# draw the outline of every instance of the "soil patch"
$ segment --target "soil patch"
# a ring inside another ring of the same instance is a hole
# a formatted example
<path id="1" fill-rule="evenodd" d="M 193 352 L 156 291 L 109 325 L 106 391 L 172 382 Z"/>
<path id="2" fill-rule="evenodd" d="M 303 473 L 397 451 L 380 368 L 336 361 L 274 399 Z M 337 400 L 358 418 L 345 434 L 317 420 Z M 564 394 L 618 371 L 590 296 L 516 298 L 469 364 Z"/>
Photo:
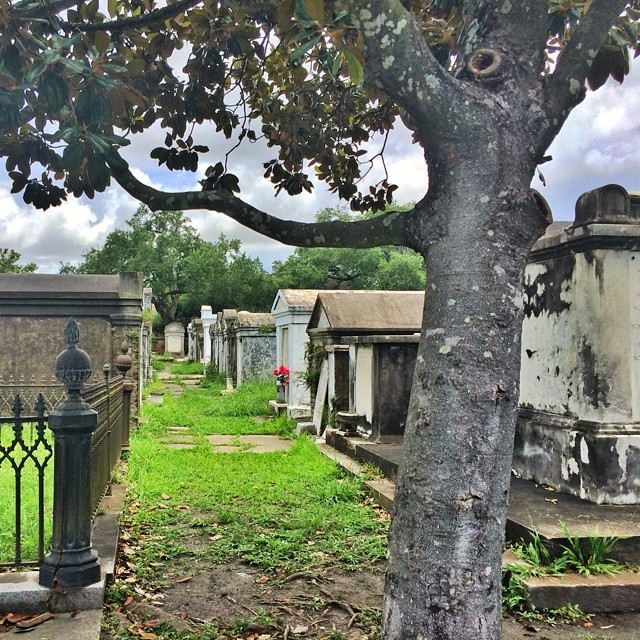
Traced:
<path id="1" fill-rule="evenodd" d="M 377 640 L 381 637 L 380 626 L 384 577 L 384 563 L 362 571 L 348 571 L 340 567 L 319 565 L 307 571 L 289 575 L 274 574 L 236 560 L 225 564 L 217 564 L 190 555 L 163 561 L 166 587 L 146 592 L 138 587 L 135 595 L 105 617 L 106 623 L 102 639 L 107 640 L 125 629 L 153 631 L 159 639 L 164 637 L 160 627 L 162 622 L 193 637 L 209 623 L 220 629 L 221 638 L 253 640 L 281 640 L 343 638 L 347 640 Z M 637 640 L 640 626 L 640 614 L 596 615 L 573 625 L 520 621 L 505 616 L 503 626 L 504 640 Z"/>

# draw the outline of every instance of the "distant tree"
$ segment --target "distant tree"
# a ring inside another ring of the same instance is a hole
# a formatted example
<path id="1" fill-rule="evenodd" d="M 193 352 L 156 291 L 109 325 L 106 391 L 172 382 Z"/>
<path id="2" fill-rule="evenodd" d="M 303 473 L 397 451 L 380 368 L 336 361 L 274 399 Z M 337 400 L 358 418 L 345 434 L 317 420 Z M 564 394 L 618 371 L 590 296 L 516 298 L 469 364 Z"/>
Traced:
<path id="1" fill-rule="evenodd" d="M 21 257 L 20 253 L 12 249 L 6 248 L 0 248 L 0 273 L 32 273 L 36 271 L 37 267 L 36 263 L 30 263 L 23 265 L 17 264 Z"/>
<path id="2" fill-rule="evenodd" d="M 165 325 L 178 319 L 187 319 L 198 313 L 201 304 L 211 304 L 214 309 L 232 306 L 254 310 L 265 307 L 265 273 L 259 260 L 248 257 L 241 249 L 241 241 L 227 239 L 222 233 L 215 243 L 203 240 L 185 215 L 179 211 L 166 211 L 152 212 L 145 206 L 140 206 L 127 223 L 127 228 L 115 230 L 108 235 L 103 247 L 96 247 L 83 254 L 84 262 L 77 267 L 62 265 L 61 272 L 104 274 L 132 271 L 142 271 L 145 284 L 153 289 L 152 300 Z"/>
<path id="3" fill-rule="evenodd" d="M 298 248 L 284 262 L 278 261 L 273 263 L 273 279 L 279 288 L 334 288 L 396 290 L 424 290 L 426 276 L 423 258 L 411 249 L 390 246 L 356 250 L 341 248 Z M 320 211 L 316 216 L 316 221 L 321 223 L 334 221 L 347 222 L 357 219 L 344 208 L 330 208 Z M 371 212 L 367 212 L 357 218 L 370 218 L 376 216 Z"/>
<path id="4" fill-rule="evenodd" d="M 204 242 L 195 250 L 186 268 L 186 274 L 191 284 L 191 292 L 180 301 L 180 307 L 188 318 L 199 313 L 200 304 L 210 304 L 214 311 L 229 308 L 251 311 L 268 311 L 278 289 L 273 283 L 270 274 L 266 273 L 260 260 L 249 256 L 243 251 L 240 240 L 227 238 L 221 233 L 216 243 Z"/>
<path id="5" fill-rule="evenodd" d="M 127 229 L 118 229 L 108 234 L 103 248 L 94 247 L 83 255 L 84 261 L 77 269 L 77 273 L 107 274 L 125 271 L 138 271 L 143 273 L 145 284 L 153 289 L 153 301 L 165 324 L 174 321 L 180 296 L 191 291 L 190 275 L 195 271 L 191 263 L 197 250 L 204 242 L 182 211 L 166 211 L 152 212 L 144 205 L 138 208 L 127 223 Z"/>

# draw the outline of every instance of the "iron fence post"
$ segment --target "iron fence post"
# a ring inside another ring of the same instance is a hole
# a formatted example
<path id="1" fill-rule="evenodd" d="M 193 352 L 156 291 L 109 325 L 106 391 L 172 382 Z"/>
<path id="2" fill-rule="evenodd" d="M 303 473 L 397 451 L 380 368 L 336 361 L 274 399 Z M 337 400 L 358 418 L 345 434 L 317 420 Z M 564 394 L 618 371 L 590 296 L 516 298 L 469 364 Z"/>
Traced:
<path id="1" fill-rule="evenodd" d="M 79 588 L 99 581 L 101 576 L 98 556 L 91 547 L 92 508 L 91 503 L 91 467 L 92 435 L 97 426 L 97 412 L 79 396 L 85 380 L 91 376 L 91 362 L 87 354 L 76 346 L 80 336 L 77 323 L 72 317 L 65 326 L 64 335 L 68 346 L 56 359 L 55 372 L 66 388 L 68 396 L 49 416 L 49 425 L 54 437 L 54 487 L 52 549 L 40 564 L 39 583 L 44 587 Z"/>
<path id="2" fill-rule="evenodd" d="M 129 353 L 129 346 L 126 340 L 122 344 L 120 349 L 121 353 L 117 357 L 115 361 L 115 367 L 122 373 L 123 379 L 123 401 L 122 418 L 123 422 L 122 437 L 122 449 L 129 452 L 130 446 L 129 440 L 130 432 L 131 408 L 131 399 L 134 383 L 131 379 L 127 377 L 127 373 L 132 366 L 133 361 Z"/>

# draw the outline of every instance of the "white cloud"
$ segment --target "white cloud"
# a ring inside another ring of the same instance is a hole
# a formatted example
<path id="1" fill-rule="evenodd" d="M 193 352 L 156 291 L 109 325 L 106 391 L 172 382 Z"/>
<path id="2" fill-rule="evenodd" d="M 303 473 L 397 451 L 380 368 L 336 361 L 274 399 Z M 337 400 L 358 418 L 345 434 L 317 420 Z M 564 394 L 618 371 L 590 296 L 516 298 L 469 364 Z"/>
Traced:
<path id="1" fill-rule="evenodd" d="M 640 101 L 640 63 L 632 64 L 632 71 L 621 86 L 611 79 L 598 91 L 589 93 L 583 103 L 571 113 L 564 127 L 548 151 L 554 160 L 539 167 L 547 183 L 546 187 L 536 180 L 533 184 L 549 201 L 555 220 L 573 220 L 575 201 L 584 192 L 612 182 L 620 184 L 629 190 L 637 190 L 640 186 L 640 121 L 636 115 Z"/>
<path id="2" fill-rule="evenodd" d="M 640 68 L 636 64 L 631 74 L 620 87 L 611 80 L 597 92 L 589 94 L 582 105 L 575 110 L 549 150 L 554 160 L 539 167 L 547 182 L 546 187 L 536 180 L 533 185 L 547 198 L 556 219 L 572 219 L 575 201 L 582 192 L 614 181 L 632 190 L 640 188 L 640 120 L 636 117 L 640 100 Z M 21 195 L 10 195 L 10 183 L 6 175 L 0 175 L 0 247 L 9 247 L 22 253 L 22 262 L 36 261 L 41 271 L 56 272 L 60 262 L 78 262 L 83 252 L 92 247 L 101 245 L 110 231 L 123 227 L 138 206 L 137 202 L 116 185 L 93 199 L 69 200 L 57 209 L 41 212 L 23 204 Z M 263 178 L 263 163 L 274 155 L 263 143 L 240 146 L 229 158 L 229 170 L 239 176 L 244 198 L 256 207 L 281 218 L 311 221 L 318 210 L 339 205 L 338 198 L 329 193 L 322 184 L 317 184 L 312 194 L 305 193 L 292 198 L 282 194 L 276 198 L 271 183 Z M 398 120 L 387 141 L 385 155 L 391 181 L 399 185 L 395 195 L 399 203 L 419 200 L 427 190 L 426 168 L 421 148 L 411 143 L 410 133 Z M 159 189 L 180 190 L 198 188 L 197 181 L 203 173 L 169 172 L 148 157 L 149 150 L 164 143 L 164 133 L 158 125 L 148 135 L 135 137 L 125 153 L 139 179 Z M 187 212 L 204 239 L 216 240 L 220 233 L 242 240 L 244 250 L 250 255 L 260 257 L 267 269 L 275 259 L 284 259 L 293 249 L 247 230 L 220 213 Z M 211 163 L 217 162 L 235 143 L 218 134 L 205 136 L 211 151 L 204 159 Z M 383 176 L 379 165 L 371 175 L 374 180 Z M 381 137 L 374 144 L 381 145 Z"/>

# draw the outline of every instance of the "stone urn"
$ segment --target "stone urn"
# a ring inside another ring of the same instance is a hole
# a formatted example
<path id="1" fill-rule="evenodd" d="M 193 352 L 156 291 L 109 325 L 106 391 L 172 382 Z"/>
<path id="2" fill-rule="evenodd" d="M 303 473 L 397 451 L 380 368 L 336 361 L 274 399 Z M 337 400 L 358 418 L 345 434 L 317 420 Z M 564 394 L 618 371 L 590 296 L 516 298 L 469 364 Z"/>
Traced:
<path id="1" fill-rule="evenodd" d="M 279 404 L 286 404 L 287 400 L 287 385 L 280 383 L 276 383 L 276 402 Z"/>

